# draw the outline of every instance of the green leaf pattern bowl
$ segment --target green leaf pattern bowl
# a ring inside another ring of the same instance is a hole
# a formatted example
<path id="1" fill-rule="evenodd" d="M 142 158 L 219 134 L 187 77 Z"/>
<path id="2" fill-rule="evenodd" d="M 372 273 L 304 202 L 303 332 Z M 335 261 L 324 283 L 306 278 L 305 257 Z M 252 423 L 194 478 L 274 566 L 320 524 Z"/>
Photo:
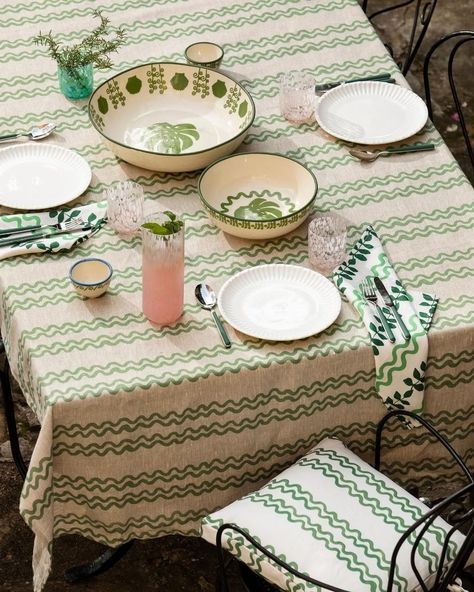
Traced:
<path id="1" fill-rule="evenodd" d="M 316 198 L 318 187 L 316 179 L 310 170 L 297 161 L 282 155 L 265 153 L 241 153 L 223 158 L 212 164 L 201 174 L 198 185 L 201 201 L 210 219 L 218 227 L 229 234 L 247 239 L 270 239 L 289 233 L 300 225 L 308 216 Z"/>
<path id="2" fill-rule="evenodd" d="M 234 151 L 244 139 L 255 117 L 255 106 L 250 94 L 238 83 L 225 74 L 207 68 L 177 63 L 160 62 L 147 64 L 127 70 L 107 80 L 95 90 L 89 102 L 89 116 L 92 123 L 110 149 L 123 160 L 140 167 L 163 172 L 178 172 L 202 169 L 217 159 Z"/>

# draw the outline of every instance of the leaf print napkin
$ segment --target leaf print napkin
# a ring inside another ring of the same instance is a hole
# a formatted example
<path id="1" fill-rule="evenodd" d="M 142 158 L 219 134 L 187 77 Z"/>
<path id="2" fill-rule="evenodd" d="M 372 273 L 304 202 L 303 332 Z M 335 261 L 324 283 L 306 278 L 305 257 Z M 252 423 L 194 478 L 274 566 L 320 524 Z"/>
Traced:
<path id="1" fill-rule="evenodd" d="M 70 209 L 52 210 L 48 212 L 41 212 L 4 215 L 0 216 L 0 229 L 15 229 L 32 225 L 45 226 L 80 218 L 88 225 L 93 225 L 87 230 L 58 234 L 34 240 L 28 239 L 17 245 L 0 247 L 0 260 L 14 256 L 33 253 L 48 252 L 56 252 L 69 249 L 83 242 L 96 233 L 106 222 L 106 201 L 95 203 Z"/>
<path id="2" fill-rule="evenodd" d="M 373 228 L 368 226 L 350 252 L 346 261 L 337 268 L 333 275 L 336 285 L 355 307 L 368 330 L 375 359 L 376 373 L 376 390 L 389 409 L 405 409 L 417 413 L 422 412 L 425 375 L 428 353 L 428 339 L 427 335 L 438 301 L 433 295 L 415 291 L 407 291 L 393 269 Z M 388 321 L 396 339 L 395 343 L 391 343 L 373 305 L 365 300 L 361 285 L 364 279 L 377 277 L 381 279 L 393 300 L 411 335 L 410 340 L 405 341 L 389 307 L 385 306 L 381 297 L 376 290 L 378 303 Z M 405 421 L 410 428 L 420 424 Z"/>

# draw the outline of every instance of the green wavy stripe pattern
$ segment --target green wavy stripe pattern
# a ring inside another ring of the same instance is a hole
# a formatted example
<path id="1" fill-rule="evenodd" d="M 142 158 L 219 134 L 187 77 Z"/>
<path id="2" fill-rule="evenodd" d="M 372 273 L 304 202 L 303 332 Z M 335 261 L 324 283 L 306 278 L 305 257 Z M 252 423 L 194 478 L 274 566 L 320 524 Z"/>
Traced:
<path id="1" fill-rule="evenodd" d="M 264 0 L 255 0 L 252 2 L 236 3 L 225 6 L 220 9 L 210 9 L 207 11 L 197 11 L 177 14 L 161 19 L 160 24 L 163 29 L 168 26 L 172 29 L 179 25 L 183 25 L 189 22 L 193 23 L 202 18 L 209 20 L 215 17 L 234 16 L 238 14 L 242 11 L 250 10 L 252 8 L 256 11 L 267 6 L 276 6 L 285 2 L 282 0 L 268 0 L 267 4 Z M 141 28 L 145 30 L 158 27 L 156 21 L 151 19 L 145 20 L 141 19 L 126 23 L 126 29 L 132 31 L 138 36 Z M 77 29 L 67 33 L 61 33 L 58 37 L 61 43 L 78 41 L 90 32 L 89 29 Z M 27 47 L 34 41 L 32 37 L 24 39 L 20 39 L 13 41 L 7 40 L 2 44 L 0 44 L 0 49 L 22 47 L 23 45 Z M 295 4 L 296 0 L 288 0 L 288 3 Z"/>
<path id="2" fill-rule="evenodd" d="M 280 472 L 275 466 L 286 466 L 296 457 L 310 448 L 310 443 L 307 439 L 298 441 L 283 445 L 274 445 L 269 448 L 261 449 L 251 454 L 245 454 L 239 457 L 231 456 L 224 458 L 219 457 L 196 465 L 187 465 L 183 467 L 173 467 L 169 470 L 160 470 L 135 474 L 127 474 L 118 479 L 111 477 L 96 477 L 88 479 L 80 476 L 74 477 L 67 475 L 60 475 L 55 478 L 55 490 L 68 489 L 77 491 L 82 489 L 91 492 L 107 494 L 112 491 L 120 492 L 129 489 L 137 489 L 141 487 L 158 483 L 168 483 L 192 480 L 206 480 L 210 475 L 242 472 L 249 467 L 270 466 L 269 474 L 273 476 Z M 435 471 L 444 471 L 446 475 L 451 474 L 447 471 L 454 466 L 451 458 L 425 458 L 420 461 L 389 462 L 388 474 L 398 476 L 426 472 L 431 474 Z M 472 466 L 474 459 L 474 449 L 464 454 L 463 459 L 467 466 Z M 32 485 L 33 491 L 38 488 Z M 269 465 L 272 460 L 273 464 Z"/>
<path id="3" fill-rule="evenodd" d="M 357 498 L 358 502 L 367 507 L 371 508 L 374 514 L 381 516 L 387 524 L 391 524 L 395 526 L 398 532 L 402 533 L 414 522 L 422 516 L 422 510 L 409 499 L 391 486 L 388 480 L 376 477 L 376 474 L 351 461 L 344 455 L 331 450 L 319 449 L 315 451 L 315 456 L 300 460 L 298 464 L 311 467 L 314 471 L 321 471 L 325 477 L 333 480 L 337 486 L 348 490 L 351 497 Z M 442 545 L 446 534 L 445 530 L 438 525 L 433 525 L 430 531 L 436 538 L 438 544 Z M 376 495 L 370 495 L 367 486 L 375 489 Z M 392 512 L 390 505 L 398 507 L 398 514 Z M 348 477 L 347 472 L 351 472 L 352 480 Z M 385 501 L 383 506 L 381 501 L 389 499 Z M 338 471 L 335 465 L 339 467 Z"/>
<path id="4" fill-rule="evenodd" d="M 253 503 L 260 504 L 282 517 L 284 521 L 290 523 L 307 532 L 316 540 L 322 540 L 327 549 L 334 552 L 339 561 L 346 564 L 349 570 L 358 574 L 361 582 L 371 590 L 383 589 L 383 582 L 380 578 L 370 573 L 366 564 L 352 551 L 345 547 L 344 542 L 346 536 L 355 542 L 357 535 L 361 536 L 360 532 L 353 532 L 349 530 L 347 522 L 338 520 L 335 512 L 329 513 L 326 507 L 324 514 L 317 500 L 311 499 L 311 509 L 319 519 L 314 523 L 309 516 L 300 512 L 293 506 L 289 504 L 287 497 L 279 498 L 274 496 L 273 490 L 279 490 L 283 494 L 292 494 L 292 489 L 289 483 L 283 481 L 267 486 L 264 491 L 255 493 L 251 497 Z M 266 493 L 266 489 L 272 489 L 271 493 Z M 344 527 L 340 533 L 341 526 Z"/>
<path id="5" fill-rule="evenodd" d="M 251 12 L 245 13 L 245 19 L 238 15 L 235 19 L 225 18 L 220 21 L 210 22 L 199 24 L 184 25 L 185 16 L 177 16 L 183 26 L 174 28 L 168 31 L 162 30 L 162 25 L 151 22 L 142 26 L 143 30 L 152 29 L 151 33 L 133 31 L 132 41 L 128 41 L 128 45 L 142 43 L 149 41 L 162 42 L 171 38 L 184 37 L 197 33 L 202 34 L 212 32 L 234 29 L 253 24 L 264 23 L 282 18 L 289 18 L 293 16 L 303 16 L 307 14 L 316 14 L 322 11 L 329 11 L 346 7 L 344 5 L 351 4 L 353 0 L 335 0 L 332 7 L 320 5 L 290 8 L 266 12 L 259 14 L 254 11 L 252 5 Z M 343 39 L 340 44 L 347 45 L 358 44 L 377 39 L 375 31 L 364 21 L 360 21 L 355 25 L 366 28 L 366 33 L 360 33 L 360 38 L 356 35 L 351 38 Z M 269 53 L 255 52 L 249 57 L 248 62 L 256 62 L 274 57 L 280 57 L 284 55 L 292 55 L 294 50 L 281 47 L 274 51 L 269 49 Z M 31 40 L 21 40 L 15 42 L 7 41 L 0 43 L 0 50 L 13 49 L 18 50 L 19 47 L 31 47 Z M 35 58 L 41 55 L 41 48 L 30 51 L 23 51 L 21 55 L 23 59 Z M 4 63 L 14 59 L 18 54 L 17 50 L 12 52 L 3 51 L 0 63 Z M 84 34 L 78 31 L 68 35 L 58 35 L 62 41 L 71 41 L 71 36 L 78 39 Z M 286 0 L 268 0 L 268 4 L 287 4 Z M 245 5 L 240 5 L 234 8 L 234 13 L 245 9 Z M 323 47 L 332 47 L 331 42 L 322 41 Z M 229 14 L 232 7 L 222 9 Z M 131 28 L 125 24 L 124 29 Z M 317 44 L 312 44 L 317 48 Z M 300 48 L 300 52 L 305 50 Z"/>
<path id="6" fill-rule="evenodd" d="M 74 478 L 63 475 L 55 479 L 55 491 L 66 489 L 77 491 L 81 489 L 91 492 L 100 492 L 108 496 L 111 491 L 124 491 L 158 483 L 169 483 L 173 481 L 181 481 L 191 479 L 201 479 L 206 484 L 209 476 L 217 473 L 223 475 L 232 472 L 232 474 L 242 471 L 248 466 L 255 467 L 283 457 L 284 460 L 270 465 L 267 472 L 269 476 L 276 475 L 291 462 L 292 458 L 309 448 L 309 442 L 301 440 L 293 444 L 275 447 L 257 452 L 257 456 L 245 455 L 239 458 L 231 457 L 224 459 L 215 459 L 209 462 L 202 463 L 196 467 L 189 465 L 181 470 L 173 468 L 171 472 L 156 471 L 151 473 L 141 473 L 137 475 L 126 475 L 119 479 L 108 478 L 108 479 L 95 478 L 88 480 L 82 477 Z M 425 458 L 421 461 L 403 463 L 390 463 L 390 474 L 404 475 L 415 472 L 418 476 L 424 472 L 431 474 L 433 470 L 444 470 L 447 481 L 452 475 L 453 464 L 451 459 L 439 459 L 433 460 Z M 471 449 L 471 454 L 467 454 L 463 457 L 466 463 L 471 464 L 474 454 Z M 449 468 L 451 472 L 446 472 Z"/>
<path id="7" fill-rule="evenodd" d="M 304 417 L 312 417 L 317 409 L 318 402 L 307 405 L 300 405 L 280 411 L 275 409 L 265 413 L 259 413 L 249 418 L 215 421 L 194 427 L 190 425 L 184 425 L 182 429 L 167 433 L 135 434 L 135 438 L 123 438 L 119 441 L 111 440 L 100 442 L 93 441 L 86 444 L 76 441 L 70 442 L 62 440 L 54 444 L 54 455 L 64 454 L 89 457 L 94 456 L 102 457 L 108 454 L 118 455 L 133 452 L 139 449 L 145 449 L 150 450 L 156 447 L 167 447 L 193 441 L 229 434 L 239 434 L 249 429 L 260 428 L 273 422 L 290 421 L 296 421 Z M 318 435 L 319 440 L 342 432 L 343 426 L 324 428 Z M 366 425 L 352 424 L 345 438 L 355 432 L 362 433 L 370 428 L 374 428 L 374 424 Z M 456 432 L 460 434 L 470 434 L 466 426 L 458 426 Z"/>
<path id="8" fill-rule="evenodd" d="M 15 27 L 20 27 L 30 23 L 38 24 L 41 23 L 51 23 L 55 21 L 60 21 L 77 17 L 91 16 L 91 8 L 79 6 L 71 9 L 70 0 L 68 0 L 69 6 L 67 9 L 59 12 L 46 12 L 46 8 L 49 6 L 59 7 L 60 2 L 41 2 L 41 6 L 38 7 L 39 12 L 34 13 L 34 4 L 27 7 L 24 3 L 16 7 L 12 5 L 7 5 L 0 8 L 0 14 L 4 14 L 9 11 L 19 12 L 26 9 L 27 13 L 18 18 L 13 17 L 0 20 L 0 28 Z M 124 11 L 136 8 L 142 8 L 175 4 L 181 0 L 127 0 L 106 6 L 103 12 L 106 16 L 108 12 L 115 13 L 118 11 Z M 190 4 L 191 0 L 187 0 Z"/>
<path id="9" fill-rule="evenodd" d="M 343 380 L 336 380 L 331 379 L 326 382 L 315 381 L 309 386 L 303 385 L 294 390 L 288 389 L 281 390 L 276 388 L 250 397 L 243 397 L 237 401 L 233 399 L 228 399 L 223 402 L 212 401 L 192 408 L 188 408 L 182 412 L 171 411 L 165 415 L 154 413 L 148 416 L 139 416 L 135 419 L 123 417 L 115 421 L 106 421 L 99 424 L 95 423 L 64 425 L 55 427 L 53 434 L 55 440 L 64 442 L 69 439 L 76 440 L 93 437 L 98 439 L 107 436 L 131 433 L 138 429 L 163 428 L 173 426 L 180 426 L 189 422 L 208 422 L 211 417 L 224 417 L 234 415 L 239 417 L 246 413 L 278 403 L 295 403 L 313 397 L 315 392 L 320 395 L 328 391 L 334 392 L 335 384 L 341 389 L 350 386 L 354 389 L 349 392 L 338 390 L 337 395 L 331 395 L 311 402 L 319 413 L 326 409 L 336 407 L 340 404 L 348 404 L 353 396 L 355 400 L 368 400 L 374 395 L 370 379 L 365 375 L 365 389 L 360 386 L 361 378 L 357 374 L 355 379 L 347 377 Z"/>
<path id="10" fill-rule="evenodd" d="M 47 481 L 52 477 L 53 461 L 53 457 L 51 455 L 41 459 L 39 463 L 35 466 L 31 466 L 28 471 L 27 477 L 24 484 L 21 495 L 21 499 L 26 499 L 34 491 L 38 491 L 41 486 L 41 481 Z"/>

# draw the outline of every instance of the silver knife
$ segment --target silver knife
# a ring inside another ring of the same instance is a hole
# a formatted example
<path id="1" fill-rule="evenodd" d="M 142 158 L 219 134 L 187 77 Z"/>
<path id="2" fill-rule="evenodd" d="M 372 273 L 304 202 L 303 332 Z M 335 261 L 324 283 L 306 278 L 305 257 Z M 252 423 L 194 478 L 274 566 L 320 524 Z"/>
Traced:
<path id="1" fill-rule="evenodd" d="M 395 82 L 390 73 L 385 73 L 376 75 L 346 80 L 342 80 L 332 83 L 315 84 L 315 92 L 325 92 L 343 84 L 346 84 L 354 82 L 372 81 Z"/>
<path id="2" fill-rule="evenodd" d="M 395 318 L 406 341 L 410 339 L 410 334 L 399 313 L 391 297 L 380 278 L 376 277 L 374 279 L 375 286 L 376 286 L 384 301 L 385 305 L 389 307 Z"/>
<path id="3" fill-rule="evenodd" d="M 0 248 L 6 246 L 14 246 L 22 243 L 26 243 L 38 240 L 39 239 L 48 238 L 59 235 L 70 234 L 76 232 L 86 231 L 92 229 L 94 225 L 89 224 L 80 227 L 69 229 L 55 230 L 51 232 L 39 232 L 35 233 L 33 232 L 27 235 L 19 236 L 15 234 L 4 238 L 0 238 Z"/>

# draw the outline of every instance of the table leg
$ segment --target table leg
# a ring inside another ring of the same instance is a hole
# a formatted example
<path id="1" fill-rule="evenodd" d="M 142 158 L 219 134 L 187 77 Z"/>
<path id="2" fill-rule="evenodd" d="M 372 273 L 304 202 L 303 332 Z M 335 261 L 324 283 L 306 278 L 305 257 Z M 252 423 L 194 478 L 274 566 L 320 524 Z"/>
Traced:
<path id="1" fill-rule="evenodd" d="M 104 553 L 94 560 L 88 563 L 73 567 L 65 571 L 64 576 L 67 583 L 75 583 L 98 575 L 105 572 L 116 564 L 129 550 L 135 541 L 133 539 L 116 548 L 109 548 Z"/>
<path id="2" fill-rule="evenodd" d="M 0 371 L 0 381 L 4 404 L 5 414 L 12 456 L 18 471 L 24 481 L 27 473 L 27 465 L 22 455 L 19 443 L 17 427 L 12 394 L 11 389 L 10 375 L 8 359 L 5 353 L 5 348 L 2 340 L 0 338 L 0 353 L 5 354 L 5 359 L 3 367 Z"/>

